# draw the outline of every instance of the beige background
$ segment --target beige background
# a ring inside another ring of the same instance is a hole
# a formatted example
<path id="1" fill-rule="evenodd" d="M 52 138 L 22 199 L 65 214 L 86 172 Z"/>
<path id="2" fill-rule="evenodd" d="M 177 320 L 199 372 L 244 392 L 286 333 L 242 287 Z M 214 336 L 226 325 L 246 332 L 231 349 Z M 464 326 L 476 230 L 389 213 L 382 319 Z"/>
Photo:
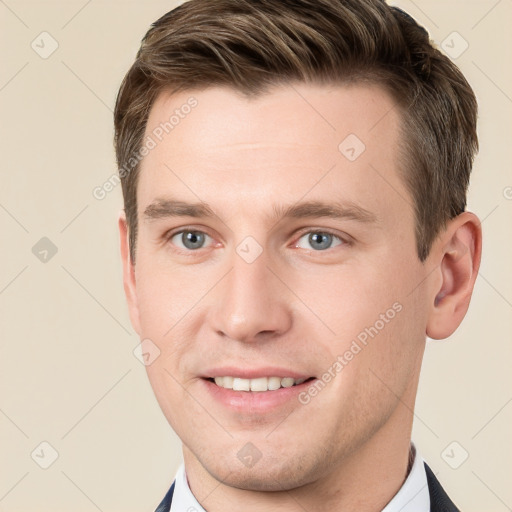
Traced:
<path id="1" fill-rule="evenodd" d="M 116 218 L 122 203 L 120 186 L 99 201 L 91 194 L 116 172 L 112 144 L 112 110 L 117 89 L 149 24 L 180 2 L 110 0 L 44 1 L 0 0 L 2 63 L 0 71 L 1 147 L 0 229 L 2 245 L 0 283 L 0 511 L 153 511 L 166 491 L 181 460 L 181 445 L 159 410 L 142 365 L 132 353 L 139 340 L 130 325 L 122 289 Z M 512 425 L 512 268 L 512 189 L 511 156 L 512 116 L 512 71 L 512 0 L 440 1 L 405 0 L 398 3 L 427 27 L 434 39 L 454 54 L 470 46 L 455 60 L 474 87 L 480 103 L 480 150 L 472 179 L 468 207 L 483 219 L 484 247 L 482 267 L 468 315 L 455 335 L 445 341 L 428 343 L 417 403 L 413 440 L 456 503 L 466 512 L 512 510 L 512 444 L 509 439 Z M 31 249 L 45 236 L 59 249 L 43 263 L 45 245 Z M 46 470 L 39 465 L 51 462 L 52 449 L 41 442 L 48 442 L 59 456 Z M 59 48 L 45 59 L 39 55 L 51 49 L 55 39 Z"/>

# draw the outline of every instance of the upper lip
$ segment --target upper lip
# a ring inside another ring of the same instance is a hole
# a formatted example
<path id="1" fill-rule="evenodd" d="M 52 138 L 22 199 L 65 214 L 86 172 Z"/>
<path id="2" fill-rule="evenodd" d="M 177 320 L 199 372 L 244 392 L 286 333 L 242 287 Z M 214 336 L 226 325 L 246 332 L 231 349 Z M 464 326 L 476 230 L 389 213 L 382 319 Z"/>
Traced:
<path id="1" fill-rule="evenodd" d="M 254 368 L 243 368 L 239 366 L 228 366 L 224 367 L 217 367 L 206 370 L 202 376 L 204 378 L 211 378 L 229 376 L 240 378 L 251 379 L 263 377 L 290 377 L 296 379 L 304 378 L 305 379 L 312 377 L 312 375 L 281 367 L 273 367 L 273 366 Z"/>

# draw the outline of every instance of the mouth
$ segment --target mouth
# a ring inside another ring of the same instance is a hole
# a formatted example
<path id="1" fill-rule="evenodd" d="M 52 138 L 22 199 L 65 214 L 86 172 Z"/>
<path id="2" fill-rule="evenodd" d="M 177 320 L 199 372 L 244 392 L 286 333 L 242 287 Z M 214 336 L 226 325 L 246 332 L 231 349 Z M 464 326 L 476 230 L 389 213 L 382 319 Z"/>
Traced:
<path id="1" fill-rule="evenodd" d="M 209 371 L 209 374 L 214 376 L 203 375 L 200 380 L 204 385 L 204 391 L 207 396 L 229 413 L 242 414 L 246 420 L 253 415 L 259 419 L 264 415 L 270 414 L 269 418 L 273 417 L 273 413 L 278 413 L 283 406 L 296 407 L 304 406 L 299 397 L 311 386 L 315 386 L 317 378 L 297 373 L 292 377 L 293 371 L 283 369 L 278 373 L 276 368 L 268 368 L 263 374 L 263 369 L 253 370 L 242 370 L 233 367 L 220 370 Z M 235 422 L 239 420 L 241 416 L 236 416 Z"/>
<path id="2" fill-rule="evenodd" d="M 217 387 L 232 391 L 253 392 L 257 393 L 261 392 L 276 391 L 283 388 L 295 387 L 313 380 L 315 380 L 315 377 L 304 378 L 280 377 L 275 376 L 254 378 L 250 379 L 231 376 L 216 376 L 218 377 L 203 378 L 206 380 L 216 385 Z"/>

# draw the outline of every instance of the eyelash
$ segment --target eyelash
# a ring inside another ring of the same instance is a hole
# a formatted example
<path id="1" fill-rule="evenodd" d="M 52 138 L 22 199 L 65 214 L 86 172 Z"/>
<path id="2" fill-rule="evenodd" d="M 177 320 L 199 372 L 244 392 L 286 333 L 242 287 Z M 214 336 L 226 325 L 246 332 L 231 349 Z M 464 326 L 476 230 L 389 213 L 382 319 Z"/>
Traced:
<path id="1" fill-rule="evenodd" d="M 301 238 L 305 235 L 313 233 L 326 234 L 330 235 L 339 240 L 342 244 L 323 250 L 318 250 L 310 249 L 309 253 L 325 253 L 330 252 L 330 250 L 340 246 L 352 246 L 352 241 L 348 236 L 344 238 L 338 234 L 327 228 L 318 228 L 314 229 L 308 228 L 307 230 L 301 231 L 296 235 L 296 241 L 294 247 L 300 249 L 302 248 L 296 246 Z M 172 231 L 165 235 L 165 239 L 170 243 L 173 237 L 184 232 L 190 232 L 203 234 L 213 239 L 213 237 L 208 233 L 199 229 L 196 229 L 192 227 L 182 228 Z M 187 250 L 175 247 L 174 251 L 187 256 L 191 256 L 195 253 L 199 253 L 204 247 L 193 250 L 189 249 Z M 303 249 L 304 250 L 309 251 L 307 249 Z"/>

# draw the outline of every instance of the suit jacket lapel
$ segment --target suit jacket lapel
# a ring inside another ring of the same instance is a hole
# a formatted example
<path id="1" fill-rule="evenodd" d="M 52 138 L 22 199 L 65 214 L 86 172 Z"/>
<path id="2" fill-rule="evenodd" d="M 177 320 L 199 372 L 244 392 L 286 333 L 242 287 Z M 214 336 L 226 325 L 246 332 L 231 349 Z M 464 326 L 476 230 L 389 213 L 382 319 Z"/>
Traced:
<path id="1" fill-rule="evenodd" d="M 170 512 L 171 504 L 175 486 L 175 481 L 174 481 L 162 501 L 158 506 L 155 512 Z"/>
<path id="2" fill-rule="evenodd" d="M 429 467 L 425 462 L 425 468 L 429 490 L 430 500 L 431 503 L 430 508 L 431 512 L 461 512 L 450 499 Z"/>

